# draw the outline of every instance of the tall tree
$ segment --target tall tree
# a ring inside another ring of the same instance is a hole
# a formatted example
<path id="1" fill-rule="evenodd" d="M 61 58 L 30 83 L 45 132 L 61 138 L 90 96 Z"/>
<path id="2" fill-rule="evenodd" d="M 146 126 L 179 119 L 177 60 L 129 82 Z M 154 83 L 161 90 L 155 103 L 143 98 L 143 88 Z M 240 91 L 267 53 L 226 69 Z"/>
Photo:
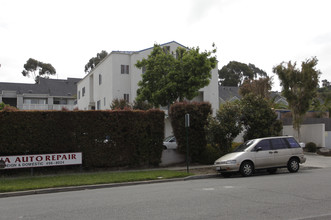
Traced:
<path id="1" fill-rule="evenodd" d="M 322 80 L 322 86 L 323 88 L 327 88 L 330 87 L 330 83 L 327 79 L 323 79 L 325 80 Z"/>
<path id="2" fill-rule="evenodd" d="M 253 64 L 251 64 L 247 65 L 247 64 L 235 61 L 231 61 L 226 65 L 222 67 L 223 68 L 219 70 L 219 77 L 222 86 L 240 86 L 246 80 L 252 80 L 258 77 L 258 76 L 263 77 L 267 77 L 267 73 L 264 71 L 258 68 Z"/>
<path id="3" fill-rule="evenodd" d="M 251 93 L 257 95 L 258 95 L 264 98 L 269 99 L 270 95 L 270 91 L 272 87 L 272 78 L 270 77 L 266 77 L 264 78 L 260 78 L 257 80 L 245 80 L 243 84 L 241 86 L 239 90 L 239 93 L 243 96 L 245 96 Z"/>
<path id="4" fill-rule="evenodd" d="M 22 71 L 22 75 L 25 76 L 29 77 L 32 75 L 36 83 L 39 82 L 39 78 L 47 78 L 51 75 L 55 75 L 56 74 L 56 70 L 55 69 L 52 65 L 48 63 L 44 63 L 31 58 L 29 58 L 24 66 L 24 70 Z"/>
<path id="5" fill-rule="evenodd" d="M 196 48 L 186 49 L 179 47 L 176 50 L 176 56 L 163 48 L 159 45 L 155 44 L 151 53 L 148 58 L 137 62 L 136 67 L 145 69 L 142 75 L 142 80 L 138 82 L 137 101 L 147 101 L 156 107 L 160 106 L 167 106 L 173 103 L 177 100 L 183 101 L 186 97 L 189 101 L 198 95 L 198 90 L 208 85 L 211 78 L 211 70 L 216 67 L 217 62 L 216 57 L 211 55 L 216 52 L 216 48 L 211 52 L 205 51 L 201 53 L 199 47 Z"/>
<path id="6" fill-rule="evenodd" d="M 301 63 L 301 69 L 296 68 L 296 61 L 293 65 L 291 61 L 287 63 L 283 62 L 273 68 L 273 72 L 277 74 L 281 82 L 280 84 L 282 87 L 282 94 L 287 100 L 293 116 L 293 127 L 298 133 L 298 139 L 300 139 L 300 127 L 303 120 L 304 115 L 309 109 L 312 99 L 316 97 L 316 93 L 318 86 L 320 71 L 315 69 L 318 62 L 317 58 L 314 57 Z"/>
<path id="7" fill-rule="evenodd" d="M 88 73 L 94 69 L 96 65 L 97 66 L 108 54 L 108 52 L 104 50 L 103 50 L 99 53 L 97 53 L 96 57 L 92 57 L 85 66 L 85 73 Z"/>

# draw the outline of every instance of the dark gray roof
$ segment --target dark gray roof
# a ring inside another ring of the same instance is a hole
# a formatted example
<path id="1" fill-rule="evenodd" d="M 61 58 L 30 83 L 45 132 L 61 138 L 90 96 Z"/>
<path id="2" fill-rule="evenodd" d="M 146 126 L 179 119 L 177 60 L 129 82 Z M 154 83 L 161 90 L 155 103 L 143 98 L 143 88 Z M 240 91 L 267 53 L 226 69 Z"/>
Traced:
<path id="1" fill-rule="evenodd" d="M 236 98 L 241 99 L 241 96 L 239 94 L 239 87 L 225 86 L 223 86 L 219 85 L 219 97 L 225 101 L 229 101 L 235 97 L 238 97 Z"/>
<path id="2" fill-rule="evenodd" d="M 77 83 L 82 79 L 76 78 L 68 78 L 67 80 L 59 79 L 48 79 L 40 78 L 40 82 L 36 84 L 11 83 L 0 82 L 0 91 L 4 90 L 15 91 L 19 94 L 29 93 L 32 94 L 48 94 L 51 96 L 72 96 L 76 95 L 77 91 Z"/>

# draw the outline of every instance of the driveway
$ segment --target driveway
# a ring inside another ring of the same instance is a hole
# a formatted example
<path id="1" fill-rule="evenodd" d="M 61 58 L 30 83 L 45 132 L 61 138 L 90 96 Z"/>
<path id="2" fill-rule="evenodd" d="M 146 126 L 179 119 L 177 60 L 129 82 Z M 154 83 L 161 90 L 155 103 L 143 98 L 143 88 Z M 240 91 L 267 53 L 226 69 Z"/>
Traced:
<path id="1" fill-rule="evenodd" d="M 331 157 L 324 156 L 316 154 L 310 153 L 305 153 L 305 156 L 307 159 L 305 163 L 300 166 L 304 167 L 321 168 L 331 168 Z"/>

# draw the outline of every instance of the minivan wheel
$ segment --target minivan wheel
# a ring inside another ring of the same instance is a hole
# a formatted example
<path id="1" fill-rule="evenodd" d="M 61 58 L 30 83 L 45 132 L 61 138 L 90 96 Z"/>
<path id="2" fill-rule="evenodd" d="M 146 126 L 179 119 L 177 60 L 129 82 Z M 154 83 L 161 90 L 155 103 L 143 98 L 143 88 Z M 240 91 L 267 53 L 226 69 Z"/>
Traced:
<path id="1" fill-rule="evenodd" d="M 251 176 L 254 172 L 254 167 L 252 163 L 247 161 L 245 161 L 241 164 L 240 169 L 240 174 L 245 177 Z"/>
<path id="2" fill-rule="evenodd" d="M 288 171 L 292 173 L 296 172 L 298 171 L 300 166 L 299 167 L 299 163 L 297 159 L 293 158 L 291 158 L 288 163 L 287 166 Z"/>

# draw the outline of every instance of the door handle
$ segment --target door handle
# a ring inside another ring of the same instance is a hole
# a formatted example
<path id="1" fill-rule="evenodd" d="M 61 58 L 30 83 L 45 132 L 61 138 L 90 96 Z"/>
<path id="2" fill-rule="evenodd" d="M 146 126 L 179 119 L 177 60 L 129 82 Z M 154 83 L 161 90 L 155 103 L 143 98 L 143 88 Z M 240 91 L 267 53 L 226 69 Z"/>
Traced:
<path id="1" fill-rule="evenodd" d="M 269 154 L 273 154 L 272 150 L 271 152 L 270 150 Z"/>
<path id="2" fill-rule="evenodd" d="M 278 151 L 274 151 L 274 153 L 278 153 Z"/>

